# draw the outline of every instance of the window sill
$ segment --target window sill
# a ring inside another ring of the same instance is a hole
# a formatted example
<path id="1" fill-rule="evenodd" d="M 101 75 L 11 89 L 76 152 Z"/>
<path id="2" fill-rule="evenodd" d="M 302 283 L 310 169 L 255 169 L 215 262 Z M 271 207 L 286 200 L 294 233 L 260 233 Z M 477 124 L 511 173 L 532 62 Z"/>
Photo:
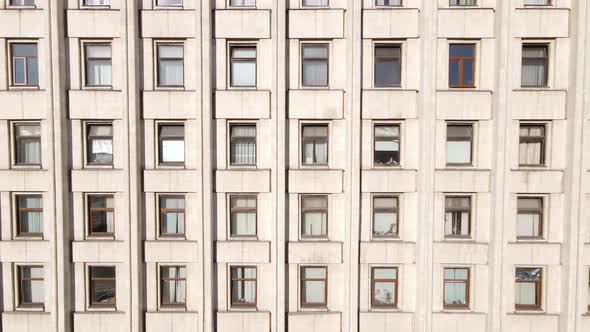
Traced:
<path id="1" fill-rule="evenodd" d="M 517 309 L 517 310 L 510 312 L 507 313 L 507 315 L 520 315 L 524 316 L 533 315 L 552 315 L 559 316 L 559 314 L 549 314 L 543 309 Z"/>
<path id="2" fill-rule="evenodd" d="M 443 241 L 441 242 L 475 242 L 471 236 L 464 236 L 466 237 L 458 236 L 445 236 Z"/>
<path id="3" fill-rule="evenodd" d="M 46 170 L 44 169 L 43 169 L 42 165 L 12 165 L 11 168 L 13 170 L 29 171 L 36 170 Z"/>
<path id="4" fill-rule="evenodd" d="M 181 234 L 179 235 L 159 235 L 157 238 L 157 240 L 162 241 L 182 241 L 186 240 L 186 236 L 185 234 Z"/>
<path id="5" fill-rule="evenodd" d="M 20 6 L 12 5 L 8 5 L 4 8 L 7 10 L 42 10 L 42 8 L 38 8 L 37 6 Z"/>
<path id="6" fill-rule="evenodd" d="M 160 304 L 158 311 L 163 312 L 185 312 L 187 311 L 186 304 L 187 303 L 183 304 Z"/>
<path id="7" fill-rule="evenodd" d="M 180 164 L 181 163 L 177 164 L 172 163 L 168 164 L 163 164 L 161 163 L 157 165 L 156 169 L 162 170 L 177 169 L 187 169 L 185 164 L 184 163 Z"/>
<path id="8" fill-rule="evenodd" d="M 13 240 L 16 241 L 44 241 L 44 237 L 41 235 L 16 235 Z"/>
<path id="9" fill-rule="evenodd" d="M 376 237 L 373 235 L 372 239 L 371 237 L 371 242 L 402 242 L 401 237 L 400 239 L 399 235 L 397 236 L 385 237 L 387 236 L 380 237 Z"/>
<path id="10" fill-rule="evenodd" d="M 87 241 L 114 241 L 116 240 L 114 235 L 87 235 L 86 238 Z"/>
<path id="11" fill-rule="evenodd" d="M 92 305 L 87 308 L 88 313 L 89 312 L 99 312 L 112 313 L 117 312 L 117 309 L 115 305 L 108 305 L 102 306 L 98 305 Z"/>
<path id="12" fill-rule="evenodd" d="M 373 165 L 373 169 L 381 170 L 396 169 L 401 169 L 404 167 L 400 164 L 396 164 L 398 165 Z"/>
<path id="13" fill-rule="evenodd" d="M 228 165 L 227 168 L 227 170 L 234 170 L 238 171 L 241 170 L 257 170 L 259 166 L 255 165 Z"/>
<path id="14" fill-rule="evenodd" d="M 20 305 L 15 308 L 15 311 L 22 312 L 45 312 L 45 305 L 43 304 L 24 304 Z"/>
<path id="15" fill-rule="evenodd" d="M 113 86 L 83 86 L 82 89 L 82 91 L 120 91 L 113 88 Z"/>
<path id="16" fill-rule="evenodd" d="M 12 85 L 7 88 L 11 91 L 43 91 L 45 90 L 41 90 L 39 86 L 24 86 Z"/>
<path id="17" fill-rule="evenodd" d="M 114 165 L 110 164 L 110 165 L 103 164 L 105 165 L 95 164 L 86 164 L 85 166 L 84 164 L 84 169 L 114 169 Z"/>
<path id="18" fill-rule="evenodd" d="M 251 242 L 262 241 L 255 235 L 253 236 L 230 236 L 227 241 L 236 242 Z"/>
<path id="19" fill-rule="evenodd" d="M 157 91 L 187 91 L 184 86 L 156 86 L 154 90 Z"/>

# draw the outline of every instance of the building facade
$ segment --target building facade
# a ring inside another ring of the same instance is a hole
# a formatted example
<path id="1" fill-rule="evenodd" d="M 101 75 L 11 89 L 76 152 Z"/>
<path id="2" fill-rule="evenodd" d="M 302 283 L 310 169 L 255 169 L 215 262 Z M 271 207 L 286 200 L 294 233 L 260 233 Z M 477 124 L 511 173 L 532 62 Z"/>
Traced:
<path id="1" fill-rule="evenodd" d="M 78 332 L 290 331 L 357 332 L 413 331 L 420 332 L 580 332 L 590 329 L 590 3 L 579 0 L 0 0 L 0 293 L 1 331 Z"/>

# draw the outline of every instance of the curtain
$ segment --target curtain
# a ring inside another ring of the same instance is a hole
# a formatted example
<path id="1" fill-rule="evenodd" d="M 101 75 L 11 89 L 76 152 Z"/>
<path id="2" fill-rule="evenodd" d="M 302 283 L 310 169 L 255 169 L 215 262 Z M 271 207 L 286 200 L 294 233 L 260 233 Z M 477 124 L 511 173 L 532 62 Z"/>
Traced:
<path id="1" fill-rule="evenodd" d="M 41 143 L 39 139 L 22 139 L 19 141 L 18 152 L 18 163 L 23 164 L 41 164 Z"/>
<path id="2" fill-rule="evenodd" d="M 16 6 L 34 6 L 34 0 L 11 0 L 10 3 L 11 5 Z"/>
<path id="3" fill-rule="evenodd" d="M 471 162 L 471 141 L 447 141 L 447 163 L 451 164 L 455 163 L 460 164 L 466 164 Z"/>
<path id="4" fill-rule="evenodd" d="M 534 165 L 541 164 L 541 143 L 534 143 L 524 142 L 519 144 L 519 163 L 522 165 Z"/>
<path id="5" fill-rule="evenodd" d="M 233 139 L 231 143 L 230 158 L 231 164 L 240 165 L 256 165 L 256 126 L 233 126 L 231 129 L 231 135 Z"/>
<path id="6" fill-rule="evenodd" d="M 522 86 L 545 86 L 545 61 L 540 59 L 524 59 L 522 65 Z"/>
<path id="7" fill-rule="evenodd" d="M 237 212 L 232 214 L 231 219 L 232 224 L 231 227 L 233 235 L 242 236 L 251 236 L 256 235 L 256 212 Z"/>
<path id="8" fill-rule="evenodd" d="M 532 305 L 536 304 L 536 287 L 535 283 L 530 283 L 518 282 L 515 286 L 516 304 L 523 305 Z"/>
<path id="9" fill-rule="evenodd" d="M 233 61 L 231 71 L 231 80 L 232 86 L 256 86 L 256 63 L 255 59 L 250 61 Z"/>
<path id="10" fill-rule="evenodd" d="M 377 212 L 374 214 L 374 218 L 373 233 L 376 235 L 393 235 L 397 233 L 397 213 L 393 212 Z"/>
<path id="11" fill-rule="evenodd" d="M 518 217 L 517 236 L 526 236 L 530 237 L 539 236 L 539 231 L 540 219 L 538 214 L 518 213 Z"/>
<path id="12" fill-rule="evenodd" d="M 327 60 L 304 60 L 303 67 L 303 86 L 326 86 L 328 83 L 328 73 Z"/>
<path id="13" fill-rule="evenodd" d="M 43 219 L 43 211 L 25 211 L 22 215 L 21 225 L 20 225 L 22 233 L 42 233 Z M 39 197 L 19 197 L 18 208 L 42 208 L 42 199 Z"/>
<path id="14" fill-rule="evenodd" d="M 401 6 L 402 4 L 402 0 L 376 0 L 375 3 L 378 6 Z"/>
<path id="15" fill-rule="evenodd" d="M 162 280 L 162 288 L 161 290 L 162 302 L 177 303 L 185 303 L 185 294 L 186 280 Z M 162 269 L 162 273 L 161 278 L 169 278 L 182 279 L 186 278 L 186 271 L 184 267 L 166 267 Z"/>
<path id="16" fill-rule="evenodd" d="M 162 233 L 171 234 L 184 234 L 184 213 L 180 212 L 167 212 L 163 214 Z"/>
<path id="17" fill-rule="evenodd" d="M 160 60 L 159 67 L 158 80 L 160 85 L 165 86 L 182 86 L 184 81 L 183 76 L 183 60 Z"/>
<path id="18" fill-rule="evenodd" d="M 325 281 L 305 281 L 305 294 L 304 301 L 307 303 L 325 303 Z"/>
<path id="19" fill-rule="evenodd" d="M 108 5 L 110 4 L 110 0 L 85 0 L 85 5 Z"/>
<path id="20" fill-rule="evenodd" d="M 303 229 L 303 234 L 307 236 L 318 236 L 327 235 L 327 228 L 326 230 L 327 222 L 326 217 L 328 216 L 323 212 L 307 212 L 304 214 Z"/>
<path id="21" fill-rule="evenodd" d="M 112 69 L 111 60 L 103 59 L 93 59 L 88 61 L 87 71 L 86 75 L 87 85 L 100 86 L 107 86 L 111 85 L 112 79 Z"/>
<path id="22" fill-rule="evenodd" d="M 461 212 L 455 211 L 453 212 L 447 212 L 445 219 L 445 235 L 469 235 L 469 216 L 468 212 Z"/>
<path id="23" fill-rule="evenodd" d="M 375 86 L 399 86 L 401 83 L 401 64 L 399 58 L 395 59 L 375 59 Z"/>

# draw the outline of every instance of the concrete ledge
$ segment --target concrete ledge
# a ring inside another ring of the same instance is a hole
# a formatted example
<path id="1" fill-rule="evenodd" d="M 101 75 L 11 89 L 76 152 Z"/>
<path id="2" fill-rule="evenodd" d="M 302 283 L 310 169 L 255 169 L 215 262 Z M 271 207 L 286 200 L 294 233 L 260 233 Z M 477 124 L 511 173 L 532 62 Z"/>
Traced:
<path id="1" fill-rule="evenodd" d="M 219 119 L 265 119 L 270 118 L 270 91 L 266 90 L 216 90 L 216 96 L 215 117 Z"/>
<path id="2" fill-rule="evenodd" d="M 488 264 L 488 245 L 480 243 L 445 242 L 434 243 L 433 256 L 433 260 L 435 263 L 446 264 L 464 264 L 483 265 Z"/>
<path id="3" fill-rule="evenodd" d="M 267 241 L 216 241 L 217 249 L 217 262 L 222 263 L 270 263 L 270 243 Z"/>
<path id="4" fill-rule="evenodd" d="M 569 9 L 561 8 L 536 8 L 517 8 L 513 13 L 511 25 L 511 32 L 514 37 L 539 38 L 564 38 L 569 37 Z"/>
<path id="5" fill-rule="evenodd" d="M 515 90 L 512 94 L 512 119 L 542 120 L 553 119 L 565 119 L 566 111 L 566 107 L 567 91 L 563 90 Z"/>
<path id="6" fill-rule="evenodd" d="M 491 119 L 492 107 L 492 91 L 455 91 L 449 90 L 447 91 L 437 91 L 436 106 L 436 111 L 437 119 L 462 120 L 486 120 Z M 477 104 L 477 108 L 473 106 Z"/>
<path id="7" fill-rule="evenodd" d="M 271 34 L 270 31 L 271 19 L 270 10 L 263 10 L 255 9 L 251 10 L 247 9 L 241 10 L 215 10 L 215 25 L 214 38 L 222 38 L 229 39 L 238 38 L 261 39 L 270 38 Z"/>
<path id="8" fill-rule="evenodd" d="M 344 91 L 340 90 L 289 90 L 289 104 L 288 117 L 294 119 L 342 119 L 344 110 Z"/>
<path id="9" fill-rule="evenodd" d="M 441 170 L 435 170 L 435 192 L 489 192 L 490 184 L 490 170 L 475 170 L 471 169 L 459 170 L 448 170 L 445 169 Z"/>
<path id="10" fill-rule="evenodd" d="M 47 25 L 48 10 L 0 10 L 0 38 L 39 38 L 44 37 Z"/>
<path id="11" fill-rule="evenodd" d="M 195 18 L 196 12 L 191 10 L 141 10 L 141 36 L 145 38 L 186 38 L 195 37 Z"/>
<path id="12" fill-rule="evenodd" d="M 128 317 L 122 312 L 95 312 L 90 311 L 86 312 L 73 312 L 73 331 L 96 332 L 126 332 L 129 328 Z"/>
<path id="13" fill-rule="evenodd" d="M 270 170 L 264 169 L 266 170 L 217 170 L 215 174 L 216 176 L 216 192 L 244 192 L 261 193 L 270 192 Z"/>
<path id="14" fill-rule="evenodd" d="M 380 193 L 403 192 L 416 192 L 416 177 L 417 171 L 415 170 L 402 169 L 398 168 L 393 168 L 389 169 L 361 170 L 362 185 L 361 192 L 368 193 Z"/>
<path id="15" fill-rule="evenodd" d="M 417 118 L 418 109 L 417 102 L 418 92 L 415 90 L 363 90 L 362 95 L 362 119 L 388 119 Z"/>
<path id="16" fill-rule="evenodd" d="M 0 112 L 0 119 L 5 120 L 36 119 L 46 119 L 50 111 L 50 104 L 48 91 L 44 90 L 4 90 L 0 92 L 0 105 L 10 105 L 10 112 Z"/>
<path id="17" fill-rule="evenodd" d="M 510 172 L 510 191 L 517 193 L 559 193 L 563 192 L 563 180 L 564 172 L 560 170 L 539 169 L 541 170 L 514 170 Z"/>
<path id="18" fill-rule="evenodd" d="M 145 251 L 144 255 L 146 263 L 160 262 L 175 263 L 187 263 L 198 262 L 198 243 L 195 241 L 170 241 L 158 240 L 156 241 L 145 241 L 144 244 Z"/>
<path id="19" fill-rule="evenodd" d="M 16 311 L 12 312 L 2 312 L 2 325 L 3 331 L 21 331 L 48 332 L 52 331 L 52 322 L 50 312 L 23 312 Z"/>
<path id="20" fill-rule="evenodd" d="M 473 312 L 466 313 L 454 312 L 450 313 L 444 312 L 438 312 L 432 314 L 433 326 L 433 332 L 446 332 L 450 331 L 459 332 L 484 331 L 486 330 L 486 321 L 487 315 L 484 313 L 471 313 Z"/>
<path id="21" fill-rule="evenodd" d="M 121 15 L 119 10 L 67 10 L 67 37 L 90 38 L 105 37 L 113 38 L 120 37 L 122 33 L 121 28 L 123 26 L 120 21 Z"/>
<path id="22" fill-rule="evenodd" d="M 123 119 L 123 95 L 122 91 L 112 90 L 69 90 L 69 119 Z"/>
<path id="23" fill-rule="evenodd" d="M 152 169 L 148 170 L 144 170 L 144 192 L 196 192 L 198 185 L 199 171 L 192 169 Z"/>
<path id="24" fill-rule="evenodd" d="M 455 8 L 445 9 L 439 8 L 438 13 L 438 38 L 494 38 L 494 9 L 490 8 L 464 9 L 459 9 Z"/>
<path id="25" fill-rule="evenodd" d="M 506 263 L 526 265 L 561 265 L 561 243 L 545 243 L 541 242 L 539 243 L 512 243 L 508 245 L 504 255 Z"/>
<path id="26" fill-rule="evenodd" d="M 414 313 L 408 312 L 359 312 L 359 332 L 379 332 L 402 331 L 413 331 Z"/>
<path id="27" fill-rule="evenodd" d="M 4 240 L 0 242 L 0 262 L 12 262 L 35 263 L 51 262 L 51 247 L 48 241 L 40 240 L 33 240 L 29 241 L 21 240 L 16 240 L 8 241 Z"/>
<path id="28" fill-rule="evenodd" d="M 47 170 L 33 170 L 15 169 L 13 170 L 0 170 L 0 191 L 8 191 L 45 192 L 49 190 L 50 184 L 49 185 L 50 178 Z"/>
<path id="29" fill-rule="evenodd" d="M 87 262 L 98 263 L 107 263 L 111 262 L 113 263 L 124 262 L 125 256 L 120 254 L 125 251 L 127 247 L 126 243 L 122 241 L 103 240 L 103 241 L 95 240 L 97 241 L 76 241 L 72 242 L 72 261 L 75 263 L 83 263 Z"/>
<path id="30" fill-rule="evenodd" d="M 120 169 L 85 169 L 81 170 L 71 170 L 71 182 L 72 192 L 121 192 L 125 191 L 127 183 L 125 179 L 126 174 L 124 170 Z"/>
<path id="31" fill-rule="evenodd" d="M 288 242 L 288 263 L 305 264 L 338 264 L 342 263 L 342 242 L 326 241 L 302 241 L 298 242 Z"/>
<path id="32" fill-rule="evenodd" d="M 393 38 L 417 38 L 419 35 L 419 10 L 415 8 L 401 9 L 402 8 L 393 10 L 385 9 L 363 9 L 363 38 L 368 39 Z"/>
<path id="33" fill-rule="evenodd" d="M 315 10 L 311 9 L 299 10 L 290 9 L 288 12 L 288 19 L 289 23 L 288 30 L 289 38 L 294 39 L 318 39 L 329 38 L 331 39 L 344 38 L 344 9 L 321 9 Z"/>
<path id="34" fill-rule="evenodd" d="M 198 325 L 198 312 L 145 312 L 145 318 L 146 322 L 145 324 L 146 332 L 160 332 L 164 331 L 171 332 L 182 332 L 189 331 Z"/>
<path id="35" fill-rule="evenodd" d="M 143 91 L 143 119 L 193 119 L 198 117 L 197 95 L 195 91 L 158 91 L 153 90 L 149 91 Z"/>
<path id="36" fill-rule="evenodd" d="M 415 264 L 415 243 L 396 241 L 373 241 L 369 242 L 361 242 L 360 253 L 360 262 L 364 264 Z"/>
<path id="37" fill-rule="evenodd" d="M 343 170 L 331 170 L 327 169 L 323 170 L 308 170 L 288 170 L 288 193 L 343 193 Z"/>
<path id="38" fill-rule="evenodd" d="M 270 332 L 270 312 L 262 311 L 243 312 L 243 311 L 238 312 L 232 311 L 221 311 L 217 313 L 217 332 L 234 332 L 238 331 L 243 332 Z"/>

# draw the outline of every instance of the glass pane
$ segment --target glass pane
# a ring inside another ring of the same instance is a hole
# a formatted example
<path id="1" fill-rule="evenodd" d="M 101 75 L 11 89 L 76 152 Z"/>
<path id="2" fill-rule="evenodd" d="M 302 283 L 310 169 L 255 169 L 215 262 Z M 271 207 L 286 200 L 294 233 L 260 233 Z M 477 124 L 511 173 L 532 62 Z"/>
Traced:
<path id="1" fill-rule="evenodd" d="M 306 58 L 314 58 L 327 59 L 328 57 L 328 47 L 324 45 L 304 45 L 303 48 L 303 57 Z"/>
<path id="2" fill-rule="evenodd" d="M 401 86 L 401 63 L 399 59 L 375 59 L 375 86 Z"/>
<path id="3" fill-rule="evenodd" d="M 88 196 L 90 209 L 91 208 L 113 208 L 113 198 L 109 196 Z"/>
<path id="4" fill-rule="evenodd" d="M 32 267 L 24 266 L 22 267 L 21 268 L 21 276 L 24 278 L 44 278 L 43 267 Z"/>
<path id="5" fill-rule="evenodd" d="M 302 234 L 306 236 L 323 236 L 327 235 L 327 216 L 325 212 L 307 212 L 303 215 L 302 230 Z"/>
<path id="6" fill-rule="evenodd" d="M 303 129 L 303 136 L 306 137 L 327 137 L 328 133 L 328 127 L 326 126 L 304 126 Z"/>
<path id="7" fill-rule="evenodd" d="M 183 1 L 181 0 L 157 0 L 157 4 L 161 6 L 171 5 L 175 5 L 179 6 L 182 5 Z"/>
<path id="8" fill-rule="evenodd" d="M 112 139 L 92 139 L 88 142 L 90 143 L 89 148 L 89 163 L 111 164 L 113 161 L 113 144 Z"/>
<path id="9" fill-rule="evenodd" d="M 161 143 L 161 149 L 160 154 L 161 156 L 160 160 L 165 163 L 168 162 L 184 162 L 184 140 L 163 140 Z"/>
<path id="10" fill-rule="evenodd" d="M 170 303 L 185 303 L 186 285 L 186 280 L 162 280 L 161 289 L 161 300 L 163 304 Z"/>
<path id="11" fill-rule="evenodd" d="M 396 296 L 395 291 L 395 282 L 375 282 L 373 292 L 374 290 L 373 299 L 374 303 L 384 305 L 391 305 L 395 304 L 395 300 Z"/>
<path id="12" fill-rule="evenodd" d="M 232 138 L 237 137 L 256 137 L 256 126 L 254 125 L 233 125 L 235 126 L 231 126 L 231 136 Z"/>
<path id="13" fill-rule="evenodd" d="M 256 4 L 256 0 L 231 0 L 230 2 L 230 6 L 253 6 Z"/>
<path id="14" fill-rule="evenodd" d="M 449 85 L 458 85 L 459 83 L 459 61 L 455 60 L 451 60 L 449 63 Z"/>
<path id="15" fill-rule="evenodd" d="M 448 305 L 448 304 L 457 305 L 462 305 L 466 304 L 466 283 L 462 282 L 445 282 L 444 287 L 444 303 Z"/>
<path id="16" fill-rule="evenodd" d="M 171 137 L 169 136 L 178 137 L 184 137 L 184 126 L 180 125 L 161 125 L 159 128 L 160 132 L 160 136 L 166 136 Z"/>
<path id="17" fill-rule="evenodd" d="M 230 163 L 233 165 L 256 165 L 256 142 L 252 140 L 235 140 L 231 142 L 230 149 Z"/>
<path id="18" fill-rule="evenodd" d="M 114 216 L 113 212 L 103 211 L 92 211 L 90 216 L 92 221 L 91 226 L 91 233 L 114 233 Z"/>
<path id="19" fill-rule="evenodd" d="M 380 6 L 401 6 L 402 4 L 402 0 L 376 0 L 375 3 L 375 5 Z"/>
<path id="20" fill-rule="evenodd" d="M 323 196 L 304 196 L 302 199 L 302 205 L 303 209 L 327 209 L 328 205 L 328 202 L 327 197 Z"/>
<path id="21" fill-rule="evenodd" d="M 166 197 L 162 196 L 161 198 L 160 196 L 160 208 L 171 209 L 183 209 L 185 206 L 185 202 L 184 198 L 172 197 Z"/>
<path id="22" fill-rule="evenodd" d="M 162 215 L 161 234 L 184 234 L 184 212 L 164 212 Z"/>
<path id="23" fill-rule="evenodd" d="M 23 280 L 21 284 L 22 286 L 21 292 L 21 296 L 23 304 L 32 303 L 44 303 L 44 293 L 43 280 Z"/>
<path id="24" fill-rule="evenodd" d="M 375 57 L 399 58 L 401 55 L 401 48 L 398 46 L 392 45 L 394 46 L 379 46 L 375 47 Z"/>
<path id="25" fill-rule="evenodd" d="M 28 57 L 37 57 L 37 44 L 35 43 L 15 43 L 13 44 L 12 45 L 12 56 L 15 57 L 25 56 Z"/>
<path id="26" fill-rule="evenodd" d="M 181 45 L 159 45 L 158 48 L 158 56 L 161 58 L 173 58 L 182 59 L 183 57 L 183 46 Z"/>
<path id="27" fill-rule="evenodd" d="M 94 303 L 113 303 L 115 300 L 116 285 L 115 280 L 94 280 L 93 282 L 94 298 L 92 299 Z"/>
<path id="28" fill-rule="evenodd" d="M 389 126 L 383 126 L 379 125 L 381 126 L 375 126 L 374 129 L 374 135 L 377 137 L 399 137 L 399 126 L 395 125 Z"/>
<path id="29" fill-rule="evenodd" d="M 17 141 L 16 162 L 18 164 L 41 164 L 41 143 L 39 138 L 34 139 L 21 139 Z"/>
<path id="30" fill-rule="evenodd" d="M 305 281 L 305 286 L 304 303 L 325 303 L 325 281 Z"/>
<path id="31" fill-rule="evenodd" d="M 231 235 L 236 236 L 256 236 L 256 212 L 252 211 L 253 212 L 235 212 L 231 214 Z"/>
<path id="32" fill-rule="evenodd" d="M 517 217 L 517 237 L 536 237 L 540 236 L 540 215 L 531 213 L 519 213 Z"/>
<path id="33" fill-rule="evenodd" d="M 28 85 L 38 85 L 38 61 L 36 57 L 34 58 L 28 58 L 27 61 L 27 81 Z"/>
<path id="34" fill-rule="evenodd" d="M 256 47 L 232 47 L 231 52 L 232 50 L 232 59 L 247 58 L 256 58 Z"/>
<path id="35" fill-rule="evenodd" d="M 112 136 L 112 125 L 90 125 L 88 128 L 88 135 L 91 136 Z"/>
<path id="36" fill-rule="evenodd" d="M 540 268 L 516 268 L 516 279 L 519 280 L 541 280 L 542 269 Z"/>
<path id="37" fill-rule="evenodd" d="M 111 58 L 111 46 L 109 45 L 86 45 L 86 57 L 89 58 Z"/>
<path id="38" fill-rule="evenodd" d="M 450 5 L 453 6 L 475 6 L 476 4 L 476 0 L 450 0 Z"/>
<path id="39" fill-rule="evenodd" d="M 328 6 L 328 0 L 303 0 L 303 6 Z"/>
<path id="40" fill-rule="evenodd" d="M 184 81 L 184 76 L 183 60 L 160 60 L 159 64 L 158 73 L 158 81 L 159 85 L 164 86 L 182 86 Z"/>
<path id="41" fill-rule="evenodd" d="M 84 3 L 84 4 L 88 6 L 95 5 L 110 5 L 110 0 L 85 0 Z"/>
<path id="42" fill-rule="evenodd" d="M 328 159 L 327 142 L 324 140 L 306 140 L 303 147 L 303 163 L 308 165 L 317 164 L 326 164 Z"/>
<path id="43" fill-rule="evenodd" d="M 550 0 L 525 0 L 524 3 L 526 5 L 548 5 L 550 4 Z"/>
<path id="44" fill-rule="evenodd" d="M 161 270 L 161 278 L 185 278 L 186 276 L 186 268 L 184 267 L 178 266 L 171 266 L 169 267 L 162 267 Z"/>
<path id="45" fill-rule="evenodd" d="M 519 164 L 524 165 L 539 165 L 543 163 L 542 156 L 542 145 L 540 142 L 536 142 L 526 143 L 524 142 L 519 144 Z"/>
<path id="46" fill-rule="evenodd" d="M 473 85 L 474 83 L 474 62 L 471 60 L 464 60 L 463 63 L 463 84 L 466 85 Z"/>
<path id="47" fill-rule="evenodd" d="M 256 86 L 256 61 L 233 61 L 231 71 L 231 86 Z"/>
<path id="48" fill-rule="evenodd" d="M 303 79 L 302 84 L 305 86 L 326 86 L 328 83 L 328 64 L 326 60 L 304 60 L 303 65 L 303 73 L 302 71 Z"/>
<path id="49" fill-rule="evenodd" d="M 34 6 L 35 4 L 34 0 L 11 0 L 10 3 L 13 6 Z"/>
<path id="50" fill-rule="evenodd" d="M 232 302 L 237 303 L 255 303 L 256 299 L 256 281 L 232 281 Z"/>
<path id="51" fill-rule="evenodd" d="M 112 65 L 110 59 L 106 60 L 87 60 L 86 77 L 86 84 L 90 86 L 110 86 L 112 81 Z"/>
<path id="52" fill-rule="evenodd" d="M 25 62 L 26 64 L 26 59 L 24 58 L 15 58 L 13 61 L 13 69 L 12 67 L 13 74 L 14 84 L 27 84 L 25 76 L 26 67 Z"/>
<path id="53" fill-rule="evenodd" d="M 376 209 L 397 209 L 398 205 L 398 199 L 395 197 L 375 197 L 373 200 L 373 208 Z"/>
<path id="54" fill-rule="evenodd" d="M 115 267 L 111 266 L 92 266 L 90 269 L 90 273 L 92 278 L 115 278 Z"/>
<path id="55" fill-rule="evenodd" d="M 447 164 L 471 164 L 471 141 L 447 141 Z"/>
<path id="56" fill-rule="evenodd" d="M 518 198 L 517 203 L 518 201 L 518 209 L 535 210 L 541 211 L 542 207 L 542 199 L 540 198 Z"/>
<path id="57" fill-rule="evenodd" d="M 516 295 L 515 303 L 518 305 L 534 305 L 537 303 L 536 292 L 536 285 L 537 284 L 533 283 L 520 282 L 515 284 L 515 297 Z"/>
<path id="58" fill-rule="evenodd" d="M 470 198 L 468 197 L 446 197 L 445 200 L 445 206 L 450 209 L 469 209 L 470 207 Z"/>
<path id="59" fill-rule="evenodd" d="M 303 269 L 305 278 L 310 279 L 325 278 L 326 276 L 326 269 L 322 267 L 314 268 L 316 267 L 307 267 Z"/>
<path id="60" fill-rule="evenodd" d="M 521 84 L 524 86 L 546 86 L 546 60 L 542 59 L 523 59 L 522 63 L 521 80 Z"/>
<path id="61" fill-rule="evenodd" d="M 397 269 L 395 268 L 374 268 L 373 271 L 373 279 L 396 279 L 397 277 Z"/>
<path id="62" fill-rule="evenodd" d="M 374 215 L 373 230 L 373 234 L 377 236 L 393 236 L 397 234 L 397 221 L 398 215 L 394 212 L 375 212 Z"/>
<path id="63" fill-rule="evenodd" d="M 447 138 L 455 138 L 472 137 L 472 133 L 473 129 L 472 126 L 462 125 L 448 125 L 447 128 Z"/>
<path id="64" fill-rule="evenodd" d="M 455 279 L 466 280 L 468 277 L 468 269 L 464 268 L 445 268 L 444 271 L 444 278 L 447 279 Z"/>
<path id="65" fill-rule="evenodd" d="M 474 55 L 474 45 L 470 44 L 451 44 L 449 47 L 449 53 L 450 57 L 473 57 Z"/>

